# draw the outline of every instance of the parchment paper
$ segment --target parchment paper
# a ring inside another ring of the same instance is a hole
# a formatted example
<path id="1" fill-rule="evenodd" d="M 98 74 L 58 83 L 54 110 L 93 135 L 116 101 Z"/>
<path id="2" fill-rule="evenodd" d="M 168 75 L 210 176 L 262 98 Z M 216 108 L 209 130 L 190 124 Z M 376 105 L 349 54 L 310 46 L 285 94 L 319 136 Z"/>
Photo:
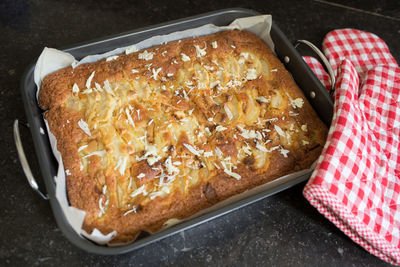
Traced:
<path id="1" fill-rule="evenodd" d="M 258 36 L 274 51 L 274 45 L 270 36 L 270 31 L 272 23 L 272 18 L 269 14 L 237 19 L 227 26 L 220 27 L 210 24 L 191 29 L 160 36 L 155 36 L 133 45 L 139 50 L 172 41 L 190 37 L 210 34 L 226 30 L 238 29 L 250 31 Z M 56 196 L 68 221 L 74 230 L 79 234 L 99 244 L 107 244 L 116 236 L 116 230 L 104 236 L 97 228 L 92 233 L 88 233 L 83 230 L 82 226 L 85 215 L 85 211 L 80 210 L 69 205 L 67 198 L 65 180 L 65 172 L 61 155 L 57 149 L 57 141 L 54 135 L 50 131 L 47 121 L 45 120 L 49 137 L 53 152 L 59 164 L 58 172 L 56 177 L 54 177 L 56 184 Z M 35 67 L 34 78 L 39 93 L 42 80 L 47 75 L 57 70 L 70 66 L 75 67 L 85 63 L 95 62 L 101 59 L 118 54 L 124 53 L 128 47 L 124 47 L 99 55 L 89 55 L 78 62 L 71 54 L 55 49 L 45 47 L 39 58 Z M 252 189 L 221 202 L 190 217 L 192 218 L 227 205 L 231 203 L 267 189 L 289 181 L 302 174 L 309 173 L 313 168 L 290 174 L 263 185 Z M 171 219 L 165 223 L 164 229 L 181 221 L 176 219 Z"/>

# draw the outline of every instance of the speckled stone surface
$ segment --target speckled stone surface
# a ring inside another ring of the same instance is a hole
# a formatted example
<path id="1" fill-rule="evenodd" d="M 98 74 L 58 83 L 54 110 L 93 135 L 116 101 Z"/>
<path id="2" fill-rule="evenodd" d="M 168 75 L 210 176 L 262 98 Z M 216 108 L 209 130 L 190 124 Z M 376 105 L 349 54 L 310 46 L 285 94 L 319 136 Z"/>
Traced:
<path id="1" fill-rule="evenodd" d="M 319 46 L 326 33 L 333 29 L 351 27 L 375 33 L 387 42 L 395 58 L 400 61 L 400 4 L 396 1 L 300 1 L 292 0 L 270 1 L 187 1 L 183 0 L 167 2 L 146 1 L 134 2 L 120 0 L 116 1 L 48 0 L 33 1 L 17 0 L 1 0 L 0 5 L 0 31 L 1 35 L 0 72 L 0 163 L 0 266 L 7 266 L 130 266 L 207 266 L 211 265 L 256 266 L 382 266 L 387 264 L 371 255 L 353 242 L 313 208 L 302 196 L 302 184 L 253 204 L 125 255 L 111 256 L 100 256 L 87 253 L 70 244 L 57 227 L 48 202 L 41 199 L 28 186 L 19 164 L 12 136 L 12 123 L 15 118 L 25 119 L 24 109 L 19 91 L 19 83 L 25 69 L 40 53 L 44 46 L 58 48 L 154 24 L 229 7 L 244 7 L 263 13 L 271 13 L 274 20 L 291 41 L 298 39 L 308 39 Z M 28 130 L 21 128 L 26 152 L 36 176 L 40 177 L 31 139 Z M 363 10 L 356 10 L 336 5 L 337 3 Z"/>

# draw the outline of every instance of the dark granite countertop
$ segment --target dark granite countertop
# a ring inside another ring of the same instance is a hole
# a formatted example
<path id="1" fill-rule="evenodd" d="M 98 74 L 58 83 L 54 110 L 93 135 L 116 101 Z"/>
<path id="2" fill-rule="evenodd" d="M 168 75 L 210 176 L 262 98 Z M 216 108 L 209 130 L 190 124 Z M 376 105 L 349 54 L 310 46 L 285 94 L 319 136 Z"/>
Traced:
<path id="1" fill-rule="evenodd" d="M 313 208 L 302 196 L 302 184 L 238 210 L 125 255 L 113 256 L 101 256 L 89 254 L 77 248 L 68 241 L 57 227 L 48 202 L 41 199 L 30 189 L 19 164 L 12 135 L 12 123 L 15 118 L 24 119 L 25 115 L 19 88 L 20 80 L 25 69 L 40 53 L 44 46 L 57 48 L 158 23 L 230 7 L 244 7 L 263 13 L 271 13 L 274 20 L 291 41 L 298 39 L 307 39 L 320 46 L 324 35 L 333 29 L 351 27 L 375 33 L 386 41 L 395 58 L 400 62 L 400 4 L 396 1 L 340 1 L 304 0 L 259 1 L 255 0 L 239 1 L 196 1 L 180 0 L 168 2 L 156 1 L 57 0 L 51 1 L 3 0 L 0 4 L 1 51 L 0 56 L 0 126 L 2 130 L 0 134 L 0 195 L 0 266 L 22 266 L 27 265 L 62 266 L 139 265 L 152 266 L 168 265 L 193 266 L 202 265 L 277 266 L 336 266 L 363 265 L 378 266 L 387 264 L 371 255 L 352 241 Z M 36 176 L 40 177 L 31 139 L 28 130 L 23 129 L 24 146 Z"/>

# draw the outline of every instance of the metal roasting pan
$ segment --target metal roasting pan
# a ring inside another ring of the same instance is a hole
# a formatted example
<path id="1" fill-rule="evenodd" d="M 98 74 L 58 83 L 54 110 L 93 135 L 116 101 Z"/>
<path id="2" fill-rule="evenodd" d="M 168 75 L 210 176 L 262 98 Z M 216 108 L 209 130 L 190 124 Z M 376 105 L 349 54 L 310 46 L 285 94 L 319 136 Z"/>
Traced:
<path id="1" fill-rule="evenodd" d="M 196 226 L 279 192 L 295 185 L 308 179 L 310 174 L 303 175 L 269 189 L 197 217 L 182 222 L 159 232 L 139 238 L 134 242 L 126 245 L 113 247 L 99 245 L 77 234 L 68 223 L 55 196 L 56 187 L 54 179 L 57 173 L 58 164 L 52 152 L 47 134 L 40 134 L 41 128 L 46 129 L 42 115 L 43 111 L 39 108 L 36 97 L 37 88 L 34 82 L 34 71 L 35 63 L 28 67 L 21 80 L 21 93 L 28 123 L 32 137 L 36 154 L 46 189 L 46 194 L 41 192 L 31 172 L 24 153 L 19 133 L 18 119 L 14 123 L 14 136 L 20 160 L 25 174 L 31 187 L 44 198 L 49 200 L 53 213 L 59 228 L 68 240 L 78 247 L 88 252 L 103 255 L 113 255 L 127 253 L 182 231 Z M 121 47 L 136 43 L 156 35 L 161 35 L 201 26 L 211 23 L 221 27 L 229 24 L 236 18 L 259 15 L 257 11 L 239 8 L 221 10 L 138 29 L 99 39 L 79 44 L 62 50 L 71 53 L 78 60 L 87 55 L 103 53 Z M 303 60 L 292 44 L 284 35 L 277 25 L 273 23 L 271 31 L 271 36 L 275 44 L 275 52 L 279 58 L 290 72 L 298 85 L 303 91 L 305 95 L 324 123 L 329 127 L 333 113 L 333 102 L 330 95 Z M 306 40 L 298 42 L 308 44 Z M 329 72 L 330 67 L 326 66 Z"/>

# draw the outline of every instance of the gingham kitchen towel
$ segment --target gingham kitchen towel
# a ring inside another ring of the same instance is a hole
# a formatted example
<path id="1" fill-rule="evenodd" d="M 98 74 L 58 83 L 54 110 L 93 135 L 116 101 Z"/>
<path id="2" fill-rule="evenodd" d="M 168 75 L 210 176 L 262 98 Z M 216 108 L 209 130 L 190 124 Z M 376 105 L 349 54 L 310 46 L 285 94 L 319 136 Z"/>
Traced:
<path id="1" fill-rule="evenodd" d="M 400 69 L 386 45 L 380 38 L 373 34 L 352 29 L 343 29 L 330 32 L 323 40 L 323 51 L 336 73 L 337 82 L 334 97 L 334 115 L 325 146 L 312 175 L 303 192 L 308 201 L 347 235 L 371 253 L 392 264 L 400 265 L 400 105 Z M 304 58 L 328 89 L 330 86 L 329 77 L 318 62 L 313 58 Z"/>

